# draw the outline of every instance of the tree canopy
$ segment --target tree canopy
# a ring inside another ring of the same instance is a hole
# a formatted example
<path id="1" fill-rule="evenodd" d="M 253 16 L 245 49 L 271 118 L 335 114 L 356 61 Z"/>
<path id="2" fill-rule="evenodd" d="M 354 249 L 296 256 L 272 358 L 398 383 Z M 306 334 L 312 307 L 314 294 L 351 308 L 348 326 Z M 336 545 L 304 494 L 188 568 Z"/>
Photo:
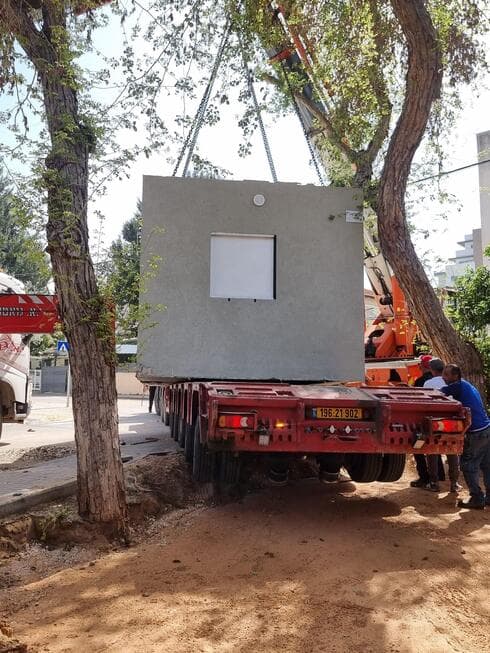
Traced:
<path id="1" fill-rule="evenodd" d="M 490 403 L 490 269 L 480 266 L 474 270 L 469 270 L 460 277 L 456 279 L 454 292 L 450 296 L 449 301 L 448 312 L 457 329 L 465 339 L 469 340 L 478 349 L 483 361 L 486 380 L 486 391 L 487 399 Z M 490 247 L 486 253 L 490 254 Z"/>
<path id="2" fill-rule="evenodd" d="M 455 280 L 455 292 L 451 299 L 452 308 L 451 316 L 460 332 L 467 337 L 474 337 L 485 333 L 490 324 L 490 269 L 480 266 L 475 271 L 469 270 Z"/>
<path id="3" fill-rule="evenodd" d="M 0 175 L 0 268 L 6 272 L 24 283 L 28 292 L 46 292 L 51 273 L 48 258 L 45 252 L 45 239 L 33 226 L 29 216 L 12 192 L 5 178 Z"/>
<path id="4" fill-rule="evenodd" d="M 142 225 L 141 204 L 139 204 L 134 216 L 123 224 L 121 235 L 110 245 L 106 258 L 101 266 L 103 281 L 116 306 L 116 336 L 118 340 L 123 340 L 136 337 L 138 333 L 138 328 L 140 317 L 139 303 L 140 279 L 141 223 Z"/>

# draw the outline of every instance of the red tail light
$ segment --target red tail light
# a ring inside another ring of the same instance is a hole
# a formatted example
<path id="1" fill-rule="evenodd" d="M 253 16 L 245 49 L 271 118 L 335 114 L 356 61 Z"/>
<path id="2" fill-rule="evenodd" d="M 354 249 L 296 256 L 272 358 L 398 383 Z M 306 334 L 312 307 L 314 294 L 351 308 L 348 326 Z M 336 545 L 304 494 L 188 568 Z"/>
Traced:
<path id="1" fill-rule="evenodd" d="M 465 425 L 464 420 L 458 419 L 440 419 L 442 420 L 432 419 L 432 428 L 433 432 L 441 432 L 445 433 L 449 432 L 454 433 L 462 433 L 465 429 Z"/>
<path id="2" fill-rule="evenodd" d="M 255 421 L 254 419 L 254 415 L 246 414 L 218 414 L 218 427 L 221 428 L 244 429 L 253 429 Z"/>

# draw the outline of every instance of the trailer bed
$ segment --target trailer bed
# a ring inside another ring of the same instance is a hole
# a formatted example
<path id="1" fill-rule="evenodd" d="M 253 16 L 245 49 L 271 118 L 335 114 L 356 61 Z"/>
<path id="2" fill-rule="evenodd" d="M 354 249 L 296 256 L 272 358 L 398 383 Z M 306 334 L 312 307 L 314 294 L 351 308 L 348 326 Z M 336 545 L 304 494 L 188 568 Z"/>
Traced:
<path id="1" fill-rule="evenodd" d="M 460 453 L 469 421 L 468 411 L 459 403 L 436 390 L 391 386 L 373 388 L 323 384 L 305 385 L 238 382 L 191 382 L 169 386 L 167 402 L 171 412 L 182 425 L 182 429 L 192 429 L 199 420 L 201 440 L 211 448 L 247 452 L 299 452 L 307 454 L 335 452 L 342 453 Z"/>

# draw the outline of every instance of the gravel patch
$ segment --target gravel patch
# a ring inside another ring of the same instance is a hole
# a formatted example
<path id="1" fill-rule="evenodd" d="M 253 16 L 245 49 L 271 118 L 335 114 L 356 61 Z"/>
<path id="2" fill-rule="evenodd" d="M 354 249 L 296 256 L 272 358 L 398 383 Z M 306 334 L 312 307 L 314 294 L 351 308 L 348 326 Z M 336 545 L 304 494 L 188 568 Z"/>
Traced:
<path id="1" fill-rule="evenodd" d="M 62 444 L 44 445 L 32 448 L 26 448 L 2 447 L 0 450 L 0 470 L 7 470 L 24 469 L 29 468 L 38 463 L 61 458 L 74 454 L 76 452 L 75 443 L 70 444 Z"/>

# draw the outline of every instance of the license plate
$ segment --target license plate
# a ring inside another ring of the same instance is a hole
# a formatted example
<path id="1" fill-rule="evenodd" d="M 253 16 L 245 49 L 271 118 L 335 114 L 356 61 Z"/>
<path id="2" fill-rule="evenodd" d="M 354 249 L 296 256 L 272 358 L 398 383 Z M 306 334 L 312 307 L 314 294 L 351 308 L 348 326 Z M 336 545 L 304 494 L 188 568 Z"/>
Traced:
<path id="1" fill-rule="evenodd" d="M 363 417 L 363 412 L 361 408 L 352 408 L 330 407 L 317 407 L 312 409 L 312 419 L 327 419 L 350 420 L 361 420 Z"/>

